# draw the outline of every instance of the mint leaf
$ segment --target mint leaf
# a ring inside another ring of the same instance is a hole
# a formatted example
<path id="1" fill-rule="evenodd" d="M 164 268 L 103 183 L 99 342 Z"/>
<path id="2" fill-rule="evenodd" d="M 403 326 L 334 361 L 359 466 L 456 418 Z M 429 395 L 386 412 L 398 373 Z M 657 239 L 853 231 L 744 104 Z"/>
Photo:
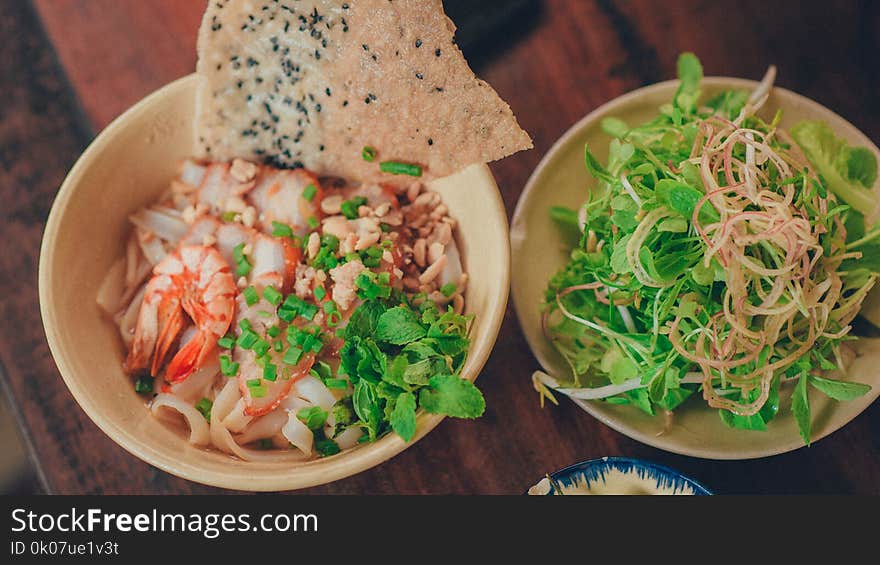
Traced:
<path id="1" fill-rule="evenodd" d="M 433 368 L 433 363 L 431 359 L 423 359 L 415 363 L 408 364 L 403 375 L 403 379 L 406 383 L 416 385 L 427 385 L 429 381 L 430 376 L 434 373 Z"/>
<path id="2" fill-rule="evenodd" d="M 353 405 L 355 412 L 366 429 L 369 435 L 369 440 L 372 441 L 378 437 L 382 413 L 373 385 L 361 379 L 356 385 L 353 396 Z"/>
<path id="3" fill-rule="evenodd" d="M 429 387 L 421 389 L 419 399 L 419 405 L 429 413 L 440 414 L 462 418 L 475 418 L 482 415 L 485 409 L 485 401 L 482 394 L 472 383 L 454 375 L 440 375 L 432 377 L 429 381 Z"/>
<path id="4" fill-rule="evenodd" d="M 418 340 L 426 336 L 427 332 L 420 323 L 415 313 L 407 307 L 399 306 L 386 311 L 378 318 L 375 337 L 379 341 L 395 345 L 404 345 Z"/>
<path id="5" fill-rule="evenodd" d="M 792 411 L 797 421 L 799 432 L 805 444 L 810 446 L 811 420 L 809 401 L 807 395 L 807 387 L 808 375 L 805 373 L 801 375 L 795 388 L 792 398 Z"/>
<path id="6" fill-rule="evenodd" d="M 862 396 L 871 390 L 870 386 L 865 384 L 839 381 L 811 375 L 809 381 L 811 385 L 825 394 L 832 399 L 840 401 L 848 401 Z"/>
<path id="7" fill-rule="evenodd" d="M 360 305 L 351 315 L 349 322 L 344 331 L 346 339 L 353 336 L 370 336 L 375 333 L 379 318 L 382 313 L 386 311 L 386 307 L 377 301 L 367 301 Z"/>
<path id="8" fill-rule="evenodd" d="M 408 442 L 414 437 L 416 429 L 416 418 L 415 414 L 416 406 L 416 400 L 414 395 L 410 393 L 402 393 L 397 398 L 394 410 L 391 416 L 390 420 L 392 428 L 401 438 Z"/>

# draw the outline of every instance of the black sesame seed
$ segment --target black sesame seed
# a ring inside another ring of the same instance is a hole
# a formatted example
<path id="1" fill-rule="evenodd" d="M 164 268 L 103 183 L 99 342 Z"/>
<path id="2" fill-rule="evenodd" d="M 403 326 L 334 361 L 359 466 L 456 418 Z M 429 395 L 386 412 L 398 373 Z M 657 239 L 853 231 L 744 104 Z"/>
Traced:
<path id="1" fill-rule="evenodd" d="M 442 49 L 438 48 L 435 51 L 435 56 L 440 57 L 441 55 L 441 50 Z"/>
<path id="2" fill-rule="evenodd" d="M 362 46 L 363 50 L 368 51 L 369 51 L 369 48 L 367 44 L 362 44 Z"/>
<path id="3" fill-rule="evenodd" d="M 342 106 L 345 107 L 348 105 L 348 101 L 346 99 L 344 102 L 343 100 Z"/>
<path id="4" fill-rule="evenodd" d="M 429 146 L 433 145 L 433 140 L 432 138 L 428 138 L 427 142 Z"/>
<path id="5" fill-rule="evenodd" d="M 316 104 L 315 109 L 316 111 L 320 113 L 322 109 L 322 108 L 321 104 Z"/>
<path id="6" fill-rule="evenodd" d="M 364 99 L 365 104 L 370 104 L 371 101 L 369 97 L 368 97 Z"/>
<path id="7" fill-rule="evenodd" d="M 422 73 L 418 72 L 416 72 L 415 75 L 417 79 L 422 80 L 424 77 Z"/>
<path id="8" fill-rule="evenodd" d="M 415 42 L 415 46 L 416 48 L 420 48 L 422 44 L 422 43 L 421 39 L 417 39 Z"/>
<path id="9" fill-rule="evenodd" d="M 346 10 L 349 9 L 349 4 L 347 3 L 343 3 L 342 5 L 342 9 Z"/>
<path id="10" fill-rule="evenodd" d="M 328 86 L 325 90 L 327 96 L 331 96 L 331 90 Z"/>

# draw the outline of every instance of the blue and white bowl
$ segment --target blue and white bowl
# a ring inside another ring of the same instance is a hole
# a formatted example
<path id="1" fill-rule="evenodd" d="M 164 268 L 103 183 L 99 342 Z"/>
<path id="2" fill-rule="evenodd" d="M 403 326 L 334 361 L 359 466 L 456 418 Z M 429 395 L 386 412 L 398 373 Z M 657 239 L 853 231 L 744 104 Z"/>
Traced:
<path id="1" fill-rule="evenodd" d="M 651 462 L 621 457 L 605 457 L 575 464 L 550 474 L 529 489 L 528 495 L 712 495 L 710 491 L 698 482 L 671 469 Z"/>

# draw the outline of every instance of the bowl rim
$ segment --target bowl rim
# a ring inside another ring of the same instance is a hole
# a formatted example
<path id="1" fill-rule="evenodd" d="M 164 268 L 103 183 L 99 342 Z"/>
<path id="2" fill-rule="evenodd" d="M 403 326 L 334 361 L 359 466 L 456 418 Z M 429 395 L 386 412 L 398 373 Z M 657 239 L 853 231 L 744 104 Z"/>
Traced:
<path id="1" fill-rule="evenodd" d="M 625 419 L 603 414 L 591 402 L 578 399 L 569 399 L 590 415 L 617 432 L 646 445 L 672 453 L 708 460 L 742 460 L 757 459 L 786 453 L 806 447 L 798 437 L 771 447 L 736 451 L 732 452 L 704 446 L 697 448 L 679 445 L 676 441 L 669 442 L 663 437 L 640 431 L 637 426 L 629 424 Z M 642 96 L 666 89 L 671 89 L 679 84 L 679 79 L 671 79 L 640 87 L 607 101 L 589 112 L 568 128 L 549 148 L 531 174 L 517 202 L 511 221 L 511 249 L 515 248 L 514 240 L 528 205 L 545 170 L 556 155 L 573 139 L 604 116 Z M 777 91 L 799 104 L 824 115 L 829 119 L 852 128 L 862 139 L 863 144 L 880 156 L 880 150 L 869 137 L 850 122 L 829 108 L 805 96 L 783 87 L 773 86 L 771 91 Z M 758 85 L 759 81 L 737 77 L 717 76 L 705 76 L 701 82 L 701 86 L 753 89 Z M 836 432 L 864 412 L 880 395 L 880 387 L 874 387 L 867 395 L 873 397 L 862 409 L 847 420 L 824 427 L 821 432 L 810 439 L 812 445 Z M 522 328 L 526 328 L 526 305 L 521 305 L 517 299 L 520 278 L 511 266 L 511 300 L 517 320 Z M 549 370 L 538 356 L 534 340 L 523 330 L 525 339 L 533 356 L 543 370 Z"/>
<path id="2" fill-rule="evenodd" d="M 125 129 L 133 118 L 146 111 L 160 99 L 194 88 L 198 75 L 192 73 L 164 85 L 147 95 L 118 116 L 99 133 L 79 156 L 65 177 L 53 201 L 42 236 L 38 266 L 38 290 L 41 320 L 51 354 L 60 375 L 75 401 L 93 423 L 116 444 L 142 461 L 170 474 L 193 482 L 215 487 L 244 491 L 277 491 L 301 489 L 325 484 L 351 476 L 383 463 L 423 438 L 446 417 L 420 411 L 417 415 L 417 434 L 407 443 L 394 434 L 388 434 L 373 443 L 323 459 L 320 474 L 315 468 L 303 473 L 274 470 L 259 478 L 205 470 L 198 465 L 144 445 L 138 438 L 138 434 L 129 431 L 103 415 L 97 403 L 92 403 L 84 393 L 82 384 L 68 361 L 67 350 L 62 343 L 58 321 L 51 307 L 51 282 L 54 277 L 52 258 L 62 217 L 82 177 L 96 157 L 113 139 L 116 133 Z M 497 340 L 508 304 L 510 272 L 510 239 L 506 236 L 499 238 L 499 250 L 502 254 L 502 269 L 497 288 L 497 309 L 480 314 L 487 337 L 482 343 L 473 343 L 467 358 L 472 374 L 463 377 L 472 382 L 480 375 Z M 489 192 L 490 206 L 484 213 L 495 217 L 500 227 L 509 233 L 507 214 L 497 182 L 486 163 L 473 164 Z"/>
<path id="3" fill-rule="evenodd" d="M 636 468 L 649 469 L 663 475 L 674 477 L 682 480 L 691 486 L 697 495 L 711 495 L 716 494 L 699 481 L 672 468 L 652 461 L 622 456 L 608 456 L 590 459 L 571 464 L 563 468 L 546 475 L 555 480 L 570 477 L 573 473 L 580 472 L 593 467 L 614 467 L 621 464 L 630 465 Z"/>

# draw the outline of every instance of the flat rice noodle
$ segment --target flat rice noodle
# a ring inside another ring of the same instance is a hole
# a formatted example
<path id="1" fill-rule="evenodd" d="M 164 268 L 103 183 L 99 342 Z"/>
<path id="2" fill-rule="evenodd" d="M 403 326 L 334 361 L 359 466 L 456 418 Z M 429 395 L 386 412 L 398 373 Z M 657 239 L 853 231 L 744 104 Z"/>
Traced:
<path id="1" fill-rule="evenodd" d="M 233 407 L 223 419 L 224 426 L 234 433 L 240 433 L 248 426 L 254 417 L 245 413 L 245 402 L 243 398 L 240 398 Z"/>
<path id="2" fill-rule="evenodd" d="M 455 26 L 444 14 L 441 0 L 363 0 L 344 2 L 337 0 L 305 0 L 298 2 L 250 2 L 246 0 L 210 1 L 199 31 L 197 72 L 201 79 L 197 93 L 196 125 L 199 156 L 221 162 L 238 157 L 289 168 L 306 167 L 319 174 L 363 181 L 380 181 L 399 185 L 412 181 L 412 177 L 379 172 L 380 161 L 398 161 L 423 165 L 425 178 L 444 177 L 474 163 L 489 162 L 533 146 L 529 137 L 518 125 L 509 107 L 487 83 L 475 77 L 453 39 Z M 365 145 L 378 150 L 374 163 L 360 158 Z"/>
<path id="3" fill-rule="evenodd" d="M 133 339 L 140 309 L 142 303 L 145 295 L 147 285 L 143 284 L 135 294 L 122 312 L 117 321 L 119 327 L 120 335 L 124 343 L 126 348 L 129 348 Z"/>
<path id="4" fill-rule="evenodd" d="M 196 402 L 202 398 L 207 396 L 215 380 L 220 373 L 219 356 L 217 352 L 213 352 L 206 360 L 205 364 L 191 375 L 185 380 L 176 384 L 171 385 L 171 391 L 174 395 L 192 402 Z"/>
<path id="5" fill-rule="evenodd" d="M 263 416 L 255 419 L 244 429 L 240 435 L 234 436 L 236 441 L 240 444 L 246 444 L 263 439 L 271 438 L 280 433 L 282 428 L 288 422 L 288 415 L 286 410 L 279 409 Z"/>
<path id="6" fill-rule="evenodd" d="M 126 267 L 126 258 L 119 258 L 113 265 L 104 278 L 99 288 L 96 299 L 97 303 L 101 309 L 111 317 L 116 315 L 123 306 L 121 302 L 124 289 L 124 278 Z"/>
<path id="7" fill-rule="evenodd" d="M 304 455 L 311 455 L 314 444 L 314 434 L 303 422 L 298 419 L 295 412 L 291 411 L 287 415 L 287 420 L 281 431 L 282 435 L 293 445 L 299 449 Z"/>
<path id="8" fill-rule="evenodd" d="M 175 245 L 186 235 L 190 228 L 188 224 L 184 221 L 180 213 L 173 209 L 167 208 L 155 207 L 153 208 L 143 208 L 129 217 L 131 222 L 144 230 L 152 233 L 173 246 Z"/>
<path id="9" fill-rule="evenodd" d="M 294 389 L 294 394 L 299 397 L 307 401 L 311 404 L 320 407 L 326 411 L 330 410 L 336 402 L 336 398 L 324 384 L 313 376 L 309 375 L 296 382 Z"/>
<path id="10" fill-rule="evenodd" d="M 175 411 L 184 418 L 190 430 L 189 442 L 195 445 L 205 446 L 211 443 L 211 437 L 209 425 L 202 414 L 192 405 L 180 398 L 172 394 L 164 393 L 160 393 L 153 400 L 151 404 L 151 411 L 154 416 L 161 418 L 163 409 Z"/>
<path id="11" fill-rule="evenodd" d="M 349 449 L 357 445 L 359 440 L 363 434 L 363 430 L 358 427 L 353 427 L 345 430 L 333 438 L 333 439 L 342 450 Z"/>
<path id="12" fill-rule="evenodd" d="M 162 244 L 162 240 L 150 232 L 140 227 L 137 227 L 138 241 L 143 254 L 152 265 L 156 265 L 162 261 L 168 253 Z"/>
<path id="13" fill-rule="evenodd" d="M 256 450 L 240 446 L 229 431 L 223 424 L 223 420 L 241 398 L 236 379 L 229 379 L 215 400 L 211 416 L 210 435 L 211 443 L 220 450 L 234 455 L 245 461 L 256 461 L 274 463 L 282 463 L 302 461 L 307 457 L 300 452 L 293 450 Z"/>

